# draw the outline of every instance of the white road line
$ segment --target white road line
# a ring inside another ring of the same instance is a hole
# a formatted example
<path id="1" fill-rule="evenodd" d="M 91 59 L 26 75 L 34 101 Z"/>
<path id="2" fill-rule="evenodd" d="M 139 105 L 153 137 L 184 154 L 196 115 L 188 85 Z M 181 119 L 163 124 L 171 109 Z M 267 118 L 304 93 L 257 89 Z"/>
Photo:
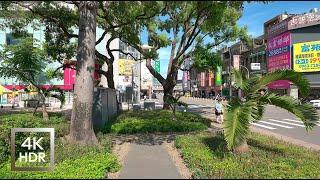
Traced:
<path id="1" fill-rule="evenodd" d="M 263 125 L 251 122 L 250 124 L 261 127 L 268 129 L 275 130 L 273 129 L 277 129 L 269 126 L 267 126 Z"/>
<path id="2" fill-rule="evenodd" d="M 285 124 L 293 125 L 293 126 L 306 127 L 304 125 L 292 123 L 282 121 L 271 119 L 268 120 L 272 121 L 277 122 Z"/>
<path id="3" fill-rule="evenodd" d="M 283 119 L 283 120 L 295 122 L 303 124 L 303 122 L 301 121 L 289 119 Z M 320 124 L 316 123 L 317 126 L 320 126 Z"/>
<path id="4" fill-rule="evenodd" d="M 274 123 L 263 121 L 259 121 L 259 122 L 267 124 L 281 127 L 290 129 L 294 127 L 282 125 Z"/>

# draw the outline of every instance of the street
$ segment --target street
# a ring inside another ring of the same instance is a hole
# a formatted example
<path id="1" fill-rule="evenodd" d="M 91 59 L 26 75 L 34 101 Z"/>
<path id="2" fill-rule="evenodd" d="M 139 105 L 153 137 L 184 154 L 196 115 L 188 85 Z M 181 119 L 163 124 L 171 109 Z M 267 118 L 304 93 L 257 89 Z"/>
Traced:
<path id="1" fill-rule="evenodd" d="M 263 117 L 260 121 L 251 123 L 252 126 L 275 133 L 289 137 L 309 143 L 317 145 L 320 145 L 320 122 L 311 131 L 307 132 L 304 125 L 302 121 L 298 120 L 294 115 L 285 110 L 272 106 L 267 106 Z M 214 101 L 210 99 L 190 98 L 182 98 L 180 99 L 188 104 L 187 112 L 194 112 L 202 115 L 208 118 L 213 119 L 215 115 L 214 114 Z M 156 103 L 156 108 L 162 108 L 162 99 L 159 99 Z M 319 115 L 320 113 L 319 109 L 318 111 Z M 183 108 L 178 108 L 181 110 Z"/>

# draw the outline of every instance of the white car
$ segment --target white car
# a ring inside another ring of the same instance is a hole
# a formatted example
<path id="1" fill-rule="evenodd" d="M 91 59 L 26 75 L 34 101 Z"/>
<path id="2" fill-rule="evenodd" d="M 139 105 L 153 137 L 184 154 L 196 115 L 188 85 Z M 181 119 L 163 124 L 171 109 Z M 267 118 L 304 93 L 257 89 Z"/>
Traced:
<path id="1" fill-rule="evenodd" d="M 310 102 L 313 106 L 314 107 L 318 109 L 319 107 L 320 109 L 320 100 L 311 100 Z"/>

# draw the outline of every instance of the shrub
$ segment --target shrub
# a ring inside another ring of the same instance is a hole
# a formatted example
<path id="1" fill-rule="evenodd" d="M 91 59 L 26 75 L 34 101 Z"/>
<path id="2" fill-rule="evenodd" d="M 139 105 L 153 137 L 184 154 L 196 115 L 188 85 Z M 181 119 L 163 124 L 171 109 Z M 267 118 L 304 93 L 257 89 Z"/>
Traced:
<path id="1" fill-rule="evenodd" d="M 69 126 L 68 122 L 64 119 L 64 117 L 56 113 L 55 114 L 51 114 L 50 117 L 49 121 L 44 121 L 41 116 L 33 116 L 32 113 L 20 113 L 22 114 L 18 114 L 4 115 L 0 116 L 0 130 L 1 128 L 0 135 L 0 164 L 4 162 L 8 157 L 10 154 L 10 150 L 11 128 L 42 128 L 40 127 L 47 128 L 54 128 L 55 130 L 55 135 L 56 137 L 60 137 L 66 135 L 69 131 Z M 24 133 L 17 133 L 16 136 L 16 142 L 18 143 L 22 143 L 22 141 L 26 138 L 26 134 Z M 49 146 L 49 144 L 46 145 Z"/>
<path id="2" fill-rule="evenodd" d="M 125 112 L 118 116 L 116 120 L 108 123 L 105 127 L 103 131 L 105 133 L 110 132 L 115 133 L 126 134 L 135 133 L 142 133 L 165 132 L 186 132 L 202 130 L 207 129 L 210 124 L 210 120 L 203 118 L 199 115 L 191 113 L 183 112 L 177 112 L 177 120 L 173 122 L 171 112 L 167 110 L 156 110 L 154 111 L 136 111 L 138 112 L 129 111 Z"/>
<path id="3" fill-rule="evenodd" d="M 109 147 L 80 147 L 76 145 L 64 144 L 59 141 L 57 141 L 55 148 L 56 152 L 55 165 L 54 171 L 50 172 L 25 172 L 11 171 L 9 161 L 6 162 L 3 167 L 0 167 L 0 178 L 23 178 L 27 179 L 40 178 L 78 178 L 85 179 L 100 178 L 104 178 L 106 172 L 115 172 L 119 170 L 120 166 L 117 160 L 116 156 L 112 155 L 109 151 Z"/>
<path id="4" fill-rule="evenodd" d="M 196 135 L 188 135 L 178 136 L 175 142 L 175 146 L 179 149 L 184 160 L 189 168 L 192 172 L 195 178 L 208 178 L 212 179 L 221 178 L 244 178 L 248 179 L 257 178 L 266 178 L 270 179 L 277 178 L 320 178 L 319 164 L 320 158 L 320 152 L 311 150 L 293 145 L 273 138 L 253 133 L 249 135 L 248 142 L 250 148 L 250 152 L 242 154 L 233 154 L 227 150 L 227 146 L 223 136 L 215 135 L 203 132 Z"/>

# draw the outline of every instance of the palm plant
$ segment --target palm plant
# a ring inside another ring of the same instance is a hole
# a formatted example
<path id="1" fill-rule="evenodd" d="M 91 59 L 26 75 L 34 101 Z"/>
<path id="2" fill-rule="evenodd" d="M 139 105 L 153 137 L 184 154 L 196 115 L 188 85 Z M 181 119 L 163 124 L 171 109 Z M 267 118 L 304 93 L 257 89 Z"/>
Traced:
<path id="1" fill-rule="evenodd" d="M 266 91 L 262 93 L 267 85 L 272 82 L 279 80 L 288 80 L 297 86 L 302 96 L 304 97 L 308 96 L 310 88 L 308 80 L 300 73 L 289 70 L 279 70 L 260 77 L 255 76 L 247 79 L 242 72 L 233 69 L 232 72 L 235 78 L 235 83 L 234 85 L 237 89 L 241 89 L 243 93 L 243 98 L 240 99 L 237 97 L 232 98 L 228 104 L 227 111 L 224 123 L 224 135 L 227 142 L 228 149 L 237 152 L 244 152 L 249 150 L 246 140 L 249 130 L 250 122 L 257 121 L 262 118 L 266 105 L 273 105 L 287 110 L 297 116 L 304 124 L 307 131 L 313 128 L 319 120 L 319 117 L 314 107 L 308 103 L 301 103 L 299 100 L 289 96 L 282 96 Z"/>

